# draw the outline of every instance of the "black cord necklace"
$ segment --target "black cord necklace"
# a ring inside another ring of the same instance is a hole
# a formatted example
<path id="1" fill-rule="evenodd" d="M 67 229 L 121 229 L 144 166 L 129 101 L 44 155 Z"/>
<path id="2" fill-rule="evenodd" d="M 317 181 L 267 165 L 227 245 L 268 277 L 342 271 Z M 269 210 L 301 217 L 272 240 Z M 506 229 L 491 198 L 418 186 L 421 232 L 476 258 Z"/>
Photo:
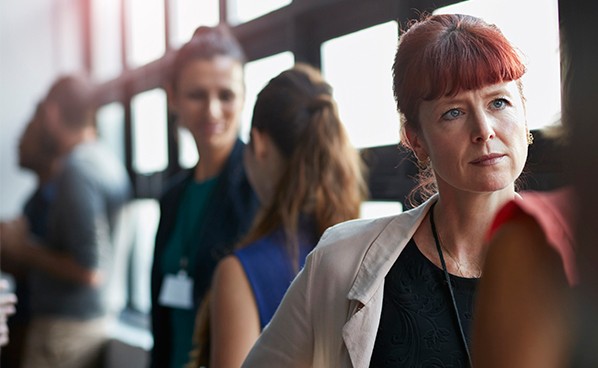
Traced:
<path id="1" fill-rule="evenodd" d="M 449 290 L 452 301 L 454 311 L 457 319 L 459 330 L 461 337 L 469 362 L 470 367 L 474 368 L 473 367 L 471 356 L 469 348 L 464 332 L 456 300 L 454 294 L 454 292 L 446 265 L 443 254 L 435 224 L 434 217 L 434 208 L 437 203 L 433 203 L 430 209 L 430 220 L 431 228 L 440 260 L 444 273 L 445 277 Z"/>

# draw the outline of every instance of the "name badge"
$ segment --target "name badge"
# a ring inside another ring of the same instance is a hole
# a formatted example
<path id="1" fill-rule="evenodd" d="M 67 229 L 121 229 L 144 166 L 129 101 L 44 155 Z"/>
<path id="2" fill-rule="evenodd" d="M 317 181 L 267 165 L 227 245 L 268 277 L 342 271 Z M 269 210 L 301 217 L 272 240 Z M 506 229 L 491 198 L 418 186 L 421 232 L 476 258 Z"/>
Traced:
<path id="1" fill-rule="evenodd" d="M 193 280 L 184 272 L 179 272 L 177 275 L 169 274 L 165 276 L 160 295 L 159 300 L 160 305 L 168 307 L 183 309 L 193 309 L 193 300 L 192 296 L 193 290 Z"/>

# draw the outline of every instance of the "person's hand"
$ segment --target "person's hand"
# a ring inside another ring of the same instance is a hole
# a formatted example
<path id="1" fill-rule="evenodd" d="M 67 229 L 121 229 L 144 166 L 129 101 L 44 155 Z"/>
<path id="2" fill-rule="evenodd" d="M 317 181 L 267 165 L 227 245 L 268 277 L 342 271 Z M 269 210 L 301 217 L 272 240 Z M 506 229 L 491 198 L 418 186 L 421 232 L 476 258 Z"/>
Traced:
<path id="1" fill-rule="evenodd" d="M 0 248 L 4 256 L 5 256 L 14 261 L 21 261 L 24 256 L 23 252 L 29 235 L 29 226 L 27 221 L 24 217 L 20 217 L 9 222 L 4 222 L 0 223 Z"/>
<path id="2" fill-rule="evenodd" d="M 0 279 L 0 346 L 3 346 L 7 344 L 9 340 L 9 332 L 7 323 L 8 317 L 16 312 L 16 308 L 15 305 L 17 301 L 16 295 L 13 293 L 8 291 L 9 287 L 7 280 Z"/>

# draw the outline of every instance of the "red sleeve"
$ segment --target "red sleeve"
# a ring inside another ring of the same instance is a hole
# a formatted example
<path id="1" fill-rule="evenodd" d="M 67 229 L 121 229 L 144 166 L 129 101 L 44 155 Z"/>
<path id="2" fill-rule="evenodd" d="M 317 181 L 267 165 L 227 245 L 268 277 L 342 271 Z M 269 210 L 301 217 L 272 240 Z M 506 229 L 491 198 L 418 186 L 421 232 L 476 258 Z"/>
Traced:
<path id="1" fill-rule="evenodd" d="M 574 196 L 569 187 L 551 192 L 522 192 L 520 196 L 504 205 L 498 212 L 487 235 L 487 241 L 491 238 L 500 226 L 519 215 L 524 214 L 532 217 L 542 229 L 548 242 L 560 254 L 563 264 L 564 270 L 571 285 L 577 284 L 578 277 L 575 259 L 573 226 L 575 213 L 574 208 Z"/>

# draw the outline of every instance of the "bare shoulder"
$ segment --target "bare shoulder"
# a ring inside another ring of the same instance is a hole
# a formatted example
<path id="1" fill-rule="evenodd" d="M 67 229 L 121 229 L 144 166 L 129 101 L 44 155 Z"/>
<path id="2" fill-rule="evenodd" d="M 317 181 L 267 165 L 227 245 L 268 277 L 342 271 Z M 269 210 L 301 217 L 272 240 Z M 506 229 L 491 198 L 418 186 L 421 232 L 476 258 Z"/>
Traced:
<path id="1" fill-rule="evenodd" d="M 214 274 L 213 284 L 216 289 L 221 286 L 232 287 L 237 287 L 244 282 L 247 282 L 247 278 L 244 270 L 238 258 L 232 254 L 222 259 L 218 264 Z"/>
<path id="2" fill-rule="evenodd" d="M 212 297 L 211 300 L 214 315 L 222 313 L 223 316 L 230 316 L 240 310 L 247 309 L 247 305 L 253 305 L 254 298 L 253 291 L 243 268 L 237 257 L 232 255 L 224 258 L 219 262 L 213 278 L 211 292 Z"/>

